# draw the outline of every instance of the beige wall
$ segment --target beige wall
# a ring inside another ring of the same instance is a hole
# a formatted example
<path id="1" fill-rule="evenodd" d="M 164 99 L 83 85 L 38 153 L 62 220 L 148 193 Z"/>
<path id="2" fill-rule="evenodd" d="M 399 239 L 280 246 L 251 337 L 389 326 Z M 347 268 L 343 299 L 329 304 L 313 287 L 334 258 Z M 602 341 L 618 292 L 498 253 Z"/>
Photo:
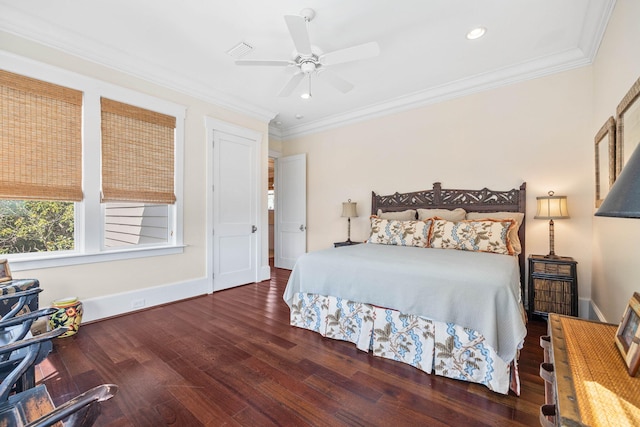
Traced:
<path id="1" fill-rule="evenodd" d="M 636 219 L 628 219 L 595 217 L 593 227 L 593 273 L 592 298 L 595 305 L 601 312 L 607 322 L 618 323 L 624 309 L 634 291 L 640 291 L 640 266 L 637 243 L 640 239 L 640 221 Z M 594 135 L 610 115 L 615 117 L 616 107 L 628 90 L 640 75 L 640 56 L 637 51 L 640 44 L 640 3 L 636 0 L 617 0 L 615 9 L 609 22 L 606 33 L 593 66 L 594 72 L 594 122 L 590 132 Z"/>
<path id="2" fill-rule="evenodd" d="M 153 84 L 5 33 L 0 32 L 0 49 L 58 67 L 186 106 L 184 171 L 184 243 L 186 247 L 183 254 L 108 262 L 16 272 L 13 277 L 21 278 L 34 277 L 39 279 L 44 290 L 41 296 L 41 305 L 48 305 L 51 300 L 71 295 L 77 296 L 81 299 L 98 298 L 109 295 L 158 286 L 187 282 L 198 279 L 206 279 L 207 254 L 206 249 L 206 209 L 207 153 L 204 117 L 208 116 L 263 133 L 262 162 L 261 173 L 262 181 L 261 188 L 267 187 L 268 124 L 260 121 L 158 86 Z M 262 265 L 268 265 L 268 255 L 266 191 L 261 205 L 265 207 L 262 220 Z"/>
<path id="3" fill-rule="evenodd" d="M 527 181 L 527 254 L 548 254 L 548 222 L 533 219 L 537 196 L 546 195 L 549 189 L 568 196 L 571 219 L 556 221 L 556 254 L 575 257 L 579 264 L 580 297 L 584 300 L 590 299 L 591 265 L 591 236 L 593 207 L 592 92 L 592 67 L 578 69 L 504 87 L 283 142 L 283 154 L 307 153 L 308 165 L 308 250 L 316 250 L 346 239 L 346 220 L 340 217 L 341 203 L 350 198 L 358 203 L 359 217 L 352 220 L 352 239 L 364 240 L 368 237 L 371 190 L 382 194 L 428 189 L 438 180 L 447 188 L 490 188 L 504 190 L 519 186 L 523 181 Z"/>

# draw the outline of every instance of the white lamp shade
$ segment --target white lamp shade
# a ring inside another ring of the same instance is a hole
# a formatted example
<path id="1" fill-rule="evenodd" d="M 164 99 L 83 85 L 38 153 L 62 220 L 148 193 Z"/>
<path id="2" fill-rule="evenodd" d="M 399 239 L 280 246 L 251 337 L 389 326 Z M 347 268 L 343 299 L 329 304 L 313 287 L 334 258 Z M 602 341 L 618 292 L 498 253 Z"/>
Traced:
<path id="1" fill-rule="evenodd" d="M 552 191 L 549 196 L 537 197 L 537 212 L 534 218 L 537 219 L 546 219 L 550 220 L 555 219 L 565 219 L 569 218 L 567 203 L 567 196 L 554 196 Z"/>
<path id="2" fill-rule="evenodd" d="M 343 207 L 341 216 L 350 218 L 351 217 L 356 217 L 358 216 L 357 211 L 357 203 L 355 202 L 351 202 L 350 198 L 348 202 L 343 202 L 342 205 Z"/>

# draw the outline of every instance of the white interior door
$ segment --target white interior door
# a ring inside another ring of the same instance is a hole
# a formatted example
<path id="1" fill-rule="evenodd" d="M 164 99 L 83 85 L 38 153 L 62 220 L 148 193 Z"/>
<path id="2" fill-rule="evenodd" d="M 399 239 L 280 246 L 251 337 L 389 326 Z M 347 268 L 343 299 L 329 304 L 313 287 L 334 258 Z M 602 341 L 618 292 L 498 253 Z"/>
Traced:
<path id="1" fill-rule="evenodd" d="M 293 155 L 295 156 L 281 157 L 276 159 L 275 176 L 276 200 L 276 224 L 275 231 L 276 235 L 274 265 L 279 268 L 292 269 L 298 257 L 306 252 L 306 154 Z"/>
<path id="2" fill-rule="evenodd" d="M 249 138 L 214 130 L 213 153 L 213 285 L 214 291 L 257 281 L 258 247 L 258 188 L 257 142 Z"/>

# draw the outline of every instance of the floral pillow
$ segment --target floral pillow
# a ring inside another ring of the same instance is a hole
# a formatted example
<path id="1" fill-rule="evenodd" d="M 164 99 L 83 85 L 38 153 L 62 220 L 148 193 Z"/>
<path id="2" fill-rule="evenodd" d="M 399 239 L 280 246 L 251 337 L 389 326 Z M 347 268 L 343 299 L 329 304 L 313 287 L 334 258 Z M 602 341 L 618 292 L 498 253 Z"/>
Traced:
<path id="1" fill-rule="evenodd" d="M 429 234 L 432 222 L 431 220 L 421 221 L 415 220 L 407 221 L 384 219 L 373 216 L 371 218 L 371 233 L 368 243 L 391 245 L 428 247 L 429 241 Z"/>
<path id="2" fill-rule="evenodd" d="M 430 245 L 431 248 L 454 249 L 472 251 L 487 252 L 512 255 L 515 253 L 509 239 L 509 231 L 516 226 L 516 221 L 512 219 L 497 220 L 489 219 L 475 221 L 469 220 L 454 222 L 439 219 L 435 219 L 432 227 Z"/>

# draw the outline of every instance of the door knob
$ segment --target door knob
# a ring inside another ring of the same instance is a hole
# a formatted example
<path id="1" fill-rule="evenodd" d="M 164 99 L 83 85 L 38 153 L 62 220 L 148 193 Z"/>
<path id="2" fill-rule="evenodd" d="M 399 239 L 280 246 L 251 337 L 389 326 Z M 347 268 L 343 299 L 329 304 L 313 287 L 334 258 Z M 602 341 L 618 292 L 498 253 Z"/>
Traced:
<path id="1" fill-rule="evenodd" d="M 304 231 L 305 230 L 305 226 L 304 225 L 300 225 L 299 229 L 300 231 Z"/>
<path id="2" fill-rule="evenodd" d="M 254 233 L 257 231 L 257 227 L 254 225 L 252 225 L 252 227 L 251 232 Z"/>

